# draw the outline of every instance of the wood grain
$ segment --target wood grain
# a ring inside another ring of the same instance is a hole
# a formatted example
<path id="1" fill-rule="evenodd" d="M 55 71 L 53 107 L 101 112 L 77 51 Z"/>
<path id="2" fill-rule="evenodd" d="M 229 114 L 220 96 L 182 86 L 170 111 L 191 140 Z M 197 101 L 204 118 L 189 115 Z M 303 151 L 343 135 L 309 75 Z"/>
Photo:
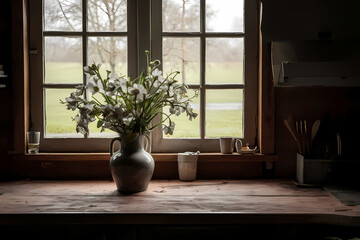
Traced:
<path id="1" fill-rule="evenodd" d="M 12 172 L 14 176 L 42 179 L 110 179 L 109 163 L 110 155 L 103 153 L 94 154 L 66 153 L 57 154 L 43 153 L 42 154 L 12 155 L 12 159 L 13 167 Z M 235 153 L 230 154 L 202 153 L 199 155 L 197 179 L 221 179 L 258 178 L 263 176 L 263 162 L 277 162 L 277 155 L 248 154 L 240 155 Z M 156 154 L 152 154 L 155 161 L 155 171 L 152 179 L 178 179 L 178 175 L 177 154 Z"/>
<path id="2" fill-rule="evenodd" d="M 129 195 L 122 195 L 116 191 L 115 184 L 111 181 L 17 181 L 0 184 L 0 224 L 19 224 L 29 220 L 30 215 L 34 221 L 49 221 L 57 223 L 59 216 L 63 219 L 80 223 L 96 223 L 100 221 L 110 222 L 115 221 L 130 224 L 139 224 L 228 223 L 316 223 L 352 226 L 360 226 L 360 206 L 347 206 L 343 205 L 321 188 L 297 188 L 292 182 L 285 180 L 202 180 L 191 182 L 183 182 L 175 180 L 152 180 L 147 191 Z"/>
<path id="3" fill-rule="evenodd" d="M 28 49 L 27 8 L 27 0 L 15 0 L 11 1 L 12 7 L 12 23 L 11 27 L 12 31 L 12 71 L 13 75 L 12 79 L 13 85 L 13 117 L 14 121 L 13 128 L 14 132 L 13 137 L 13 150 L 17 153 L 25 153 L 26 149 L 25 142 L 25 133 L 29 127 L 29 90 L 28 92 L 29 84 L 29 75 L 28 68 L 29 70 Z"/>
<path id="4" fill-rule="evenodd" d="M 260 147 L 261 153 L 266 154 L 273 154 L 275 151 L 275 119 L 274 115 L 275 109 L 275 96 L 273 79 L 272 75 L 271 56 L 271 43 L 267 42 L 263 42 L 260 36 L 260 50 L 259 77 L 260 81 L 259 86 L 259 129 Z"/>

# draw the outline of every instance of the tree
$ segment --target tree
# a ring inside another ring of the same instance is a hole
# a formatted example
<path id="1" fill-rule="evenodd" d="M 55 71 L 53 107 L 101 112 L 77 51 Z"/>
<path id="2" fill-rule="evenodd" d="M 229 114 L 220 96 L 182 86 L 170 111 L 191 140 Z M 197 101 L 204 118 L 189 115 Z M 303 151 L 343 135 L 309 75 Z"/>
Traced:
<path id="1" fill-rule="evenodd" d="M 126 31 L 126 0 L 88 0 L 88 10 L 87 27 L 88 31 L 97 32 L 105 32 Z M 45 30 L 66 31 L 82 31 L 82 10 L 81 1 L 77 0 L 49 0 L 45 2 Z M 112 71 L 115 71 L 116 64 L 123 62 L 127 57 L 125 53 L 127 51 L 122 51 L 125 45 L 126 40 L 124 38 L 108 37 L 88 37 L 88 58 L 100 63 L 108 63 Z M 49 53 L 55 51 L 50 51 L 51 48 L 59 48 L 59 44 L 48 45 Z M 71 51 L 64 51 L 67 52 L 71 55 Z"/>

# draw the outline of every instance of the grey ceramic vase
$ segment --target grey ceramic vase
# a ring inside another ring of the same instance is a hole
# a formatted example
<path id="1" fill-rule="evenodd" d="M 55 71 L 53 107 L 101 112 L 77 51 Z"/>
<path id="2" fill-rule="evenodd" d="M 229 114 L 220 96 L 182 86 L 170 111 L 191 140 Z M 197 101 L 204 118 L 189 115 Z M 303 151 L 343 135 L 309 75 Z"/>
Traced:
<path id="1" fill-rule="evenodd" d="M 110 146 L 110 151 L 111 155 L 110 162 L 110 168 L 113 180 L 116 184 L 118 191 L 122 193 L 131 193 L 145 191 L 152 177 L 154 169 L 154 161 L 151 155 L 145 151 L 143 146 L 144 138 L 147 140 L 147 147 L 150 144 L 149 137 L 145 135 L 141 135 L 136 133 L 112 139 Z M 116 141 L 120 141 L 121 147 L 117 152 L 113 153 L 113 146 Z"/>

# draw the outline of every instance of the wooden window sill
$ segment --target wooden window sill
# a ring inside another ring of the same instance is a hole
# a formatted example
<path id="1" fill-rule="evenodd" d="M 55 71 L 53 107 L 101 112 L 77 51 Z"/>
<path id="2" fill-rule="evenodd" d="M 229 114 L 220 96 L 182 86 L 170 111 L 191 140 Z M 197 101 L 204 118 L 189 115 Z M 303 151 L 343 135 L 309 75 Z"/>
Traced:
<path id="1" fill-rule="evenodd" d="M 105 161 L 109 160 L 110 156 L 109 153 L 48 153 L 28 154 L 24 154 L 10 153 L 13 159 L 25 159 L 29 161 L 37 160 L 48 161 L 87 161 L 96 160 L 100 161 L 104 160 Z M 235 153 L 231 154 L 211 153 L 199 153 L 199 161 L 219 161 L 223 162 L 226 161 L 259 162 L 277 162 L 277 155 L 259 154 L 261 153 L 249 154 L 241 154 Z M 177 161 L 177 153 L 152 153 L 155 162 L 168 161 Z"/>
<path id="2" fill-rule="evenodd" d="M 49 179 L 110 179 L 109 163 L 110 155 L 107 153 L 40 153 L 38 154 L 11 154 L 12 161 L 12 171 L 14 175 L 21 177 Z M 277 161 L 277 155 L 249 154 L 238 154 L 200 153 L 198 161 L 198 166 L 197 179 L 217 179 L 224 178 L 228 179 L 251 178 L 259 178 L 264 177 L 264 171 L 268 170 L 272 170 L 273 163 Z M 177 153 L 153 153 L 155 164 L 154 179 L 178 179 Z"/>

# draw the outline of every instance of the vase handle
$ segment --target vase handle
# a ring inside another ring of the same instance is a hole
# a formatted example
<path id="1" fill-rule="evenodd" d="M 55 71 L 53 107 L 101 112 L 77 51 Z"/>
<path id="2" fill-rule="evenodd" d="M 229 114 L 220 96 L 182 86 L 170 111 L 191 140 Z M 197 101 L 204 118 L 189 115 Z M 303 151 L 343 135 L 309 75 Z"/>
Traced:
<path id="1" fill-rule="evenodd" d="M 146 138 L 146 142 L 144 148 L 146 152 L 151 153 L 151 143 L 149 135 L 145 134 L 142 135 Z"/>
<path id="2" fill-rule="evenodd" d="M 113 146 L 115 142 L 115 141 L 119 141 L 120 145 L 120 149 L 121 147 L 121 138 L 119 137 L 115 137 L 117 138 L 113 138 L 111 141 L 110 146 L 110 153 L 112 157 L 113 153 Z"/>

